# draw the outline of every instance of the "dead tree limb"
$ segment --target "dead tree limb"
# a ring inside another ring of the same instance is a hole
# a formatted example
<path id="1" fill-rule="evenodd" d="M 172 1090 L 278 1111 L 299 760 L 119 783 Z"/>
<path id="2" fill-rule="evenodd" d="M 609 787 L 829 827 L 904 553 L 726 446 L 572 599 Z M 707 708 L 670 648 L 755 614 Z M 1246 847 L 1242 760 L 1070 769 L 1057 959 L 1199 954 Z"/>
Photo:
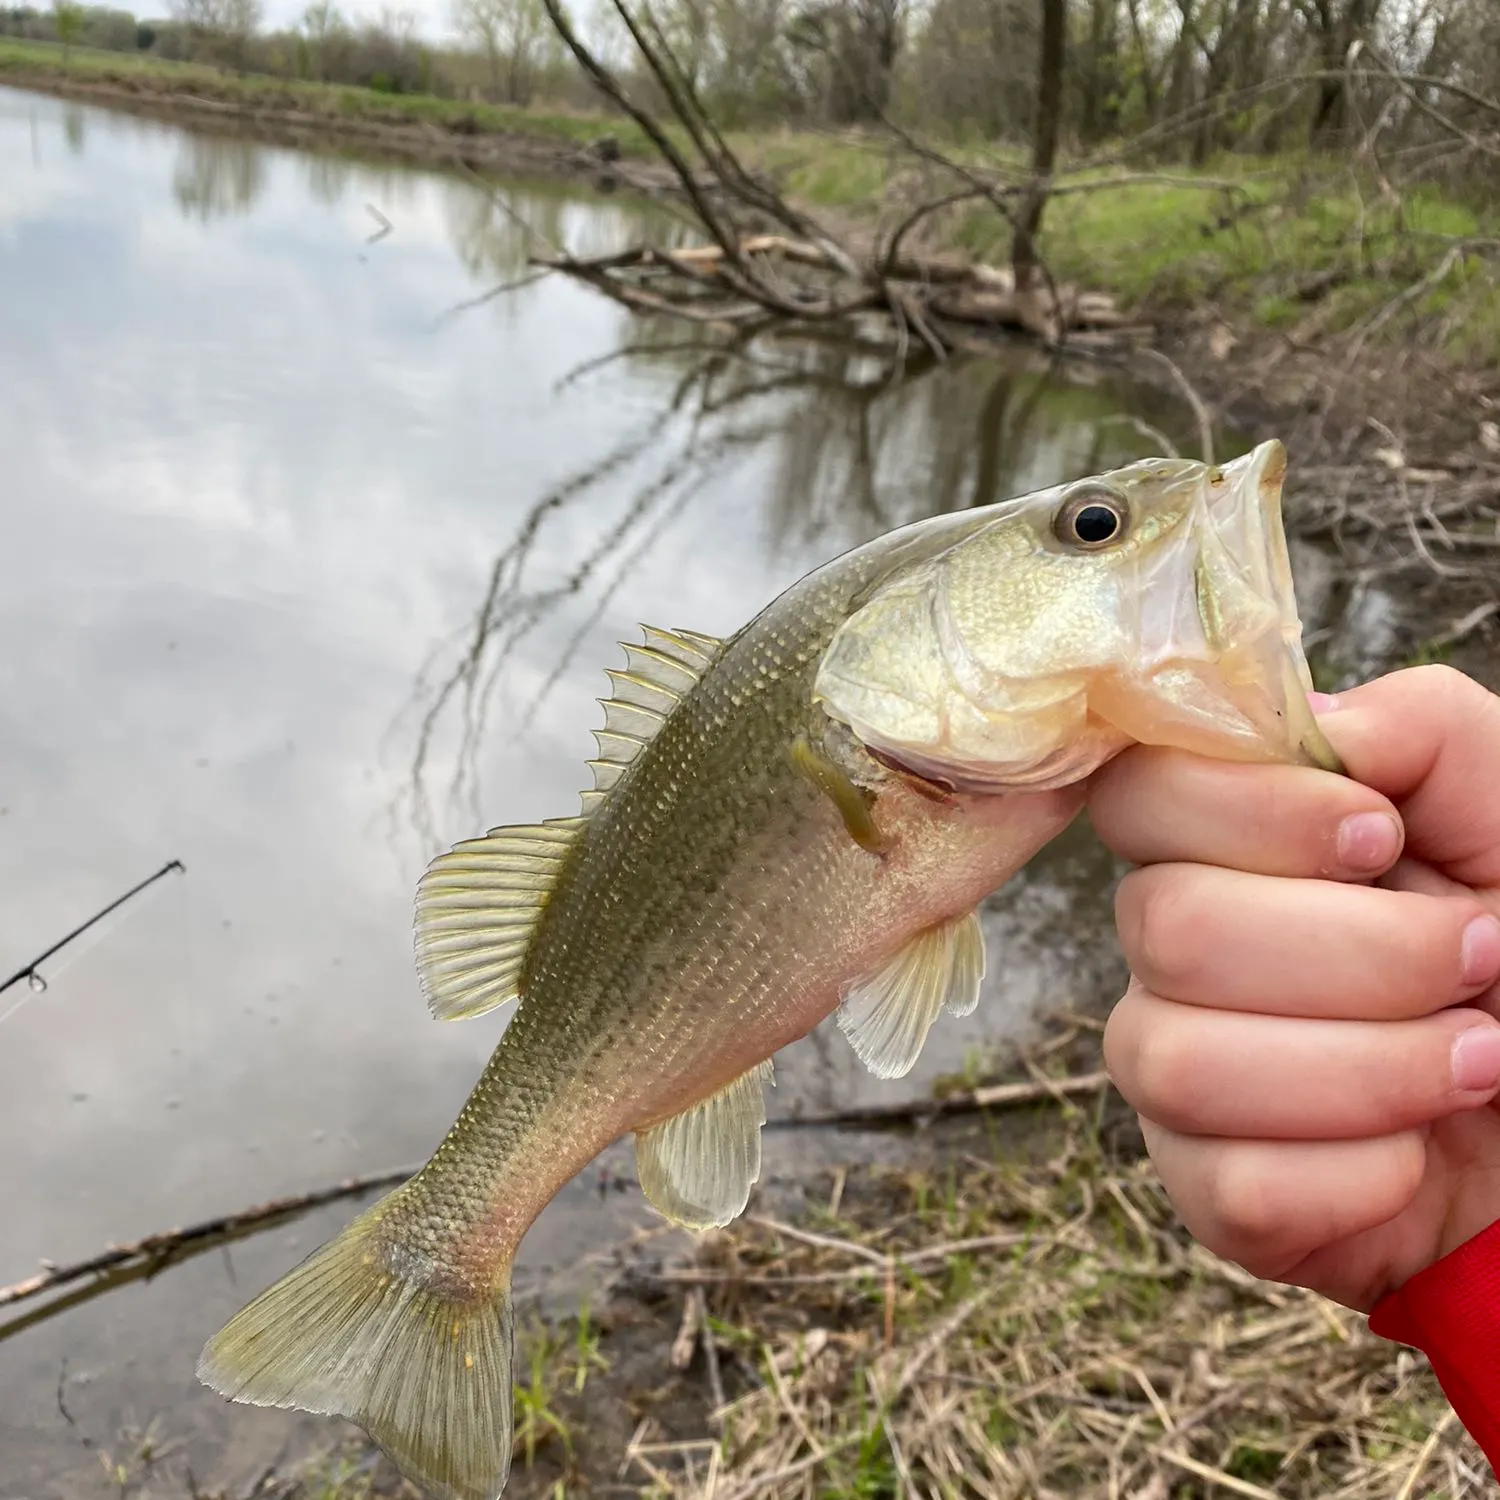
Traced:
<path id="1" fill-rule="evenodd" d="M 34 1276 L 0 1287 L 0 1307 L 9 1306 L 82 1281 L 109 1276 L 113 1281 L 147 1279 L 174 1262 L 329 1203 L 401 1184 L 417 1169 L 408 1166 L 356 1177 L 313 1191 L 286 1196 L 186 1226 L 160 1231 L 121 1245 L 110 1246 L 95 1255 L 64 1265 L 45 1264 Z M 0 1339 L 10 1330 L 0 1325 Z"/>

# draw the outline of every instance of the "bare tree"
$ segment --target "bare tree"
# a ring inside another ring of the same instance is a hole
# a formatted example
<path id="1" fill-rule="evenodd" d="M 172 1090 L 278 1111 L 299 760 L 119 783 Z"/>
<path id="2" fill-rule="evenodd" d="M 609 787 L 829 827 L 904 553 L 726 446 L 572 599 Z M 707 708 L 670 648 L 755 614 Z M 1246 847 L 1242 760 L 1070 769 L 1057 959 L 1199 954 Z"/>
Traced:
<path id="1" fill-rule="evenodd" d="M 540 0 L 455 0 L 451 18 L 458 33 L 487 60 L 492 88 L 506 102 L 525 105 L 533 97 L 538 70 L 547 37 L 547 14 Z"/>
<path id="2" fill-rule="evenodd" d="M 348 25 L 334 0 L 311 0 L 300 17 L 299 28 L 307 47 L 313 76 L 321 80 L 331 77 L 332 54 L 340 47 L 347 44 L 349 33 Z"/>
<path id="3" fill-rule="evenodd" d="M 1036 241 L 1051 184 L 1062 121 L 1064 64 L 1066 60 L 1067 0 L 1041 0 L 1041 42 L 1038 65 L 1036 117 L 1033 133 L 1032 176 L 1014 220 L 1012 265 L 1017 296 L 1033 295 L 1039 275 L 1040 259 Z"/>
<path id="4" fill-rule="evenodd" d="M 793 46 L 822 57 L 825 65 L 827 112 L 835 124 L 877 120 L 889 107 L 894 66 L 904 38 L 905 0 L 813 0 L 796 15 L 789 35 Z"/>
<path id="5" fill-rule="evenodd" d="M 172 14 L 187 32 L 194 51 L 213 60 L 239 68 L 244 68 L 250 42 L 259 28 L 263 13 L 262 0 L 172 0 Z"/>

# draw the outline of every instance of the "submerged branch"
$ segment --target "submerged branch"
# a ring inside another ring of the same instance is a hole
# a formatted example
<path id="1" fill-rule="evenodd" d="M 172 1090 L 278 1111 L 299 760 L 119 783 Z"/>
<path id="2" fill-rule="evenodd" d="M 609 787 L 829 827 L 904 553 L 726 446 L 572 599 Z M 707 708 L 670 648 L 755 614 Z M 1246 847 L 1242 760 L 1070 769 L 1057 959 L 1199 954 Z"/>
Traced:
<path id="1" fill-rule="evenodd" d="M 167 1268 L 221 1246 L 280 1225 L 313 1209 L 404 1183 L 417 1169 L 407 1166 L 350 1178 L 322 1188 L 282 1197 L 190 1225 L 160 1231 L 65 1265 L 47 1263 L 34 1275 L 0 1288 L 0 1309 L 85 1283 L 80 1287 L 0 1326 L 0 1341 L 119 1286 L 150 1279 Z M 940 1099 L 931 1099 L 769 1121 L 766 1129 L 887 1124 L 1051 1101 L 1061 1103 L 1075 1096 L 1098 1092 L 1109 1084 L 1108 1074 L 1102 1072 L 999 1084 Z"/>
<path id="2" fill-rule="evenodd" d="M 43 1269 L 33 1276 L 0 1288 L 0 1307 L 12 1306 L 84 1280 L 90 1284 L 25 1316 L 0 1324 L 0 1342 L 44 1319 L 122 1284 L 151 1278 L 168 1267 L 222 1245 L 278 1225 L 318 1207 L 405 1182 L 417 1169 L 405 1166 L 347 1179 L 330 1186 L 279 1198 L 187 1226 L 160 1231 L 121 1245 L 113 1245 L 90 1257 L 63 1266 L 43 1262 Z"/>

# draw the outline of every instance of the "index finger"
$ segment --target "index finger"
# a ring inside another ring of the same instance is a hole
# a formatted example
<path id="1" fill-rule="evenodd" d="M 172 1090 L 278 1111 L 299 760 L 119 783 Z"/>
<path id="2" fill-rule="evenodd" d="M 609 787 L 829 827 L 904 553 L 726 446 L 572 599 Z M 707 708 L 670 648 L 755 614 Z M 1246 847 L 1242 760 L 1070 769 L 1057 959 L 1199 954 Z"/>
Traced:
<path id="1" fill-rule="evenodd" d="M 1366 881 L 1390 868 L 1402 850 L 1402 826 L 1393 803 L 1382 793 L 1349 778 L 1306 767 L 1233 763 L 1170 749 L 1137 746 L 1096 772 L 1089 791 L 1089 814 L 1097 833 L 1112 850 L 1136 865 L 1181 862 L 1216 865 L 1262 875 Z"/>
<path id="2" fill-rule="evenodd" d="M 1500 699 L 1469 677 L 1447 666 L 1426 666 L 1399 671 L 1319 703 L 1319 721 L 1354 778 L 1390 798 L 1399 808 L 1407 833 L 1408 853 L 1438 868 L 1452 879 L 1477 889 L 1500 885 Z"/>

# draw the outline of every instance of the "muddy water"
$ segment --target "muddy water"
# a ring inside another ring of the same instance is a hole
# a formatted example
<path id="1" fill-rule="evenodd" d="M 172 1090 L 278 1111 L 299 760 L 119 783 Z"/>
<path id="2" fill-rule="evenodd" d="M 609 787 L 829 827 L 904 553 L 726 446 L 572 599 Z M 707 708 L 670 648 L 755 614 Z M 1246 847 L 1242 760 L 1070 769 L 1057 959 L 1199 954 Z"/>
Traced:
<path id="1" fill-rule="evenodd" d="M 46 991 L 7 990 L 0 1025 L 0 1283 L 162 1227 L 425 1156 L 448 1124 L 504 1025 L 503 1017 L 443 1028 L 425 1017 L 409 958 L 412 885 L 435 849 L 489 825 L 573 812 L 608 666 L 639 620 L 727 633 L 810 566 L 892 524 L 1090 471 L 1188 438 L 1187 413 L 1094 367 L 1050 367 L 1028 352 L 893 373 L 875 352 L 812 342 L 726 355 L 684 327 L 643 324 L 587 290 L 550 279 L 468 306 L 498 281 L 523 278 L 530 238 L 595 252 L 668 227 L 643 205 L 514 182 L 486 195 L 464 180 L 216 139 L 0 89 L 0 502 L 6 563 L 0 624 L 0 978 L 170 858 L 186 866 L 42 969 Z M 349 1215 L 346 1204 L 0 1341 L 0 1500 L 114 1493 L 100 1456 L 146 1476 L 124 1432 L 156 1424 L 156 1444 L 183 1444 L 150 1481 L 171 1494 L 188 1459 L 201 1484 L 240 1484 L 275 1458 L 294 1421 L 223 1406 L 194 1385 L 194 1352 L 227 1314 Z M 920 1094 L 1046 1008 L 1087 1000 L 1113 979 L 1108 862 L 1078 829 L 1040 857 L 988 912 L 994 961 L 978 1014 L 939 1025 L 918 1072 L 895 1086 L 869 1081 L 836 1032 L 820 1032 L 779 1058 L 776 1114 Z M 523 1282 L 570 1297 L 590 1284 L 589 1256 L 646 1220 L 637 1192 L 599 1187 L 631 1171 L 619 1147 L 553 1203 L 525 1245 Z M 770 1133 L 768 1173 L 900 1147 L 886 1140 Z"/>

